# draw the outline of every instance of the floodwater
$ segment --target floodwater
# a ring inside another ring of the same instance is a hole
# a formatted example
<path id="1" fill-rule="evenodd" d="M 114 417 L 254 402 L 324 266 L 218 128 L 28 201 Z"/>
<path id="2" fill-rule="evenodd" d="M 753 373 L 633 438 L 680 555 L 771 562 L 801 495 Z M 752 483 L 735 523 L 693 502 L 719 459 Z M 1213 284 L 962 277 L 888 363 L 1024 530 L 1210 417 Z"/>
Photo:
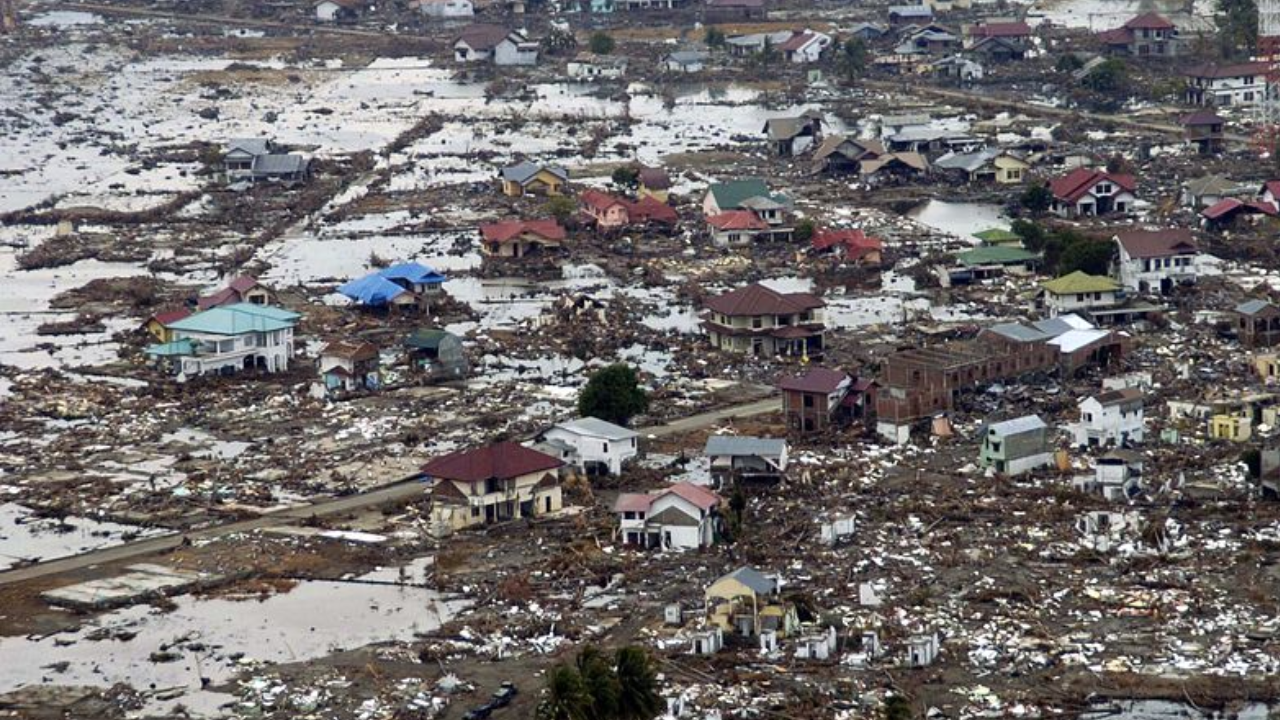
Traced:
<path id="1" fill-rule="evenodd" d="M 1226 718 L 1224 713 L 1205 712 L 1184 703 L 1155 700 L 1137 700 L 1098 703 L 1092 710 L 1081 714 L 1082 720 L 1206 720 L 1206 718 Z M 1268 705 L 1260 703 L 1249 703 L 1230 715 L 1237 720 L 1267 720 L 1269 713 Z"/>
<path id="2" fill-rule="evenodd" d="M 967 203 L 953 203 L 936 200 L 928 200 L 914 207 L 907 212 L 907 217 L 936 230 L 975 244 L 979 243 L 972 234 L 991 228 L 1009 229 L 1009 218 L 1003 214 L 1003 207 L 993 204 Z"/>
<path id="3" fill-rule="evenodd" d="M 159 531 L 79 517 L 68 518 L 62 521 L 49 518 L 37 518 L 31 509 L 15 503 L 2 503 L 0 507 L 0 570 L 12 567 L 23 561 L 48 560 L 74 555 L 96 549 L 117 545 L 138 536 L 163 534 Z"/>

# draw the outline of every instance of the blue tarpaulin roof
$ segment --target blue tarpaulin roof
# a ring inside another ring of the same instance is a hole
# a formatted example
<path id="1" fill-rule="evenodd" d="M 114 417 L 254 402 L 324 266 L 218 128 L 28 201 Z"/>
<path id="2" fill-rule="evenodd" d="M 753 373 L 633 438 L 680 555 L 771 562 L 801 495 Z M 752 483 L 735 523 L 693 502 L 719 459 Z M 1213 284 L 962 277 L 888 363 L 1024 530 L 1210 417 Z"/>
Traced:
<path id="1" fill-rule="evenodd" d="M 373 274 L 347 283 L 338 288 L 338 292 L 362 304 L 372 306 L 380 306 L 388 304 L 391 300 L 408 291 L 395 283 L 377 274 Z"/>
<path id="2" fill-rule="evenodd" d="M 447 278 L 433 269 L 416 262 L 396 264 L 380 271 L 376 275 L 392 280 L 404 280 L 413 284 L 435 284 L 445 282 Z"/>

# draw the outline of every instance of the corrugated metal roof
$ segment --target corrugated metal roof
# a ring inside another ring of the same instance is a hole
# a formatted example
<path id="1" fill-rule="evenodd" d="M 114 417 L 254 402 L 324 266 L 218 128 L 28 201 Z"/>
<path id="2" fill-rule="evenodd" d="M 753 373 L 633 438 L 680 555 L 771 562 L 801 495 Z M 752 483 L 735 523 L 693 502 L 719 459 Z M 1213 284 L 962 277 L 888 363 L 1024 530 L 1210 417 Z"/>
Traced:
<path id="1" fill-rule="evenodd" d="M 584 417 L 579 419 L 558 423 L 554 426 L 581 435 L 588 435 L 613 440 L 623 440 L 638 437 L 638 433 L 627 428 L 593 417 Z"/>
<path id="2" fill-rule="evenodd" d="M 1121 286 L 1109 277 L 1091 275 L 1078 270 L 1069 274 L 1041 284 L 1044 289 L 1053 294 L 1062 295 L 1069 294 L 1115 292 Z"/>
<path id="3" fill-rule="evenodd" d="M 169 325 L 169 329 L 181 332 L 190 332 L 223 335 L 236 335 L 252 332 L 268 332 L 292 328 L 300 317 L 297 313 L 270 306 L 238 303 L 231 305 L 221 306 L 195 314 Z"/>
<path id="4" fill-rule="evenodd" d="M 786 449 L 786 440 L 776 438 L 760 438 L 744 436 L 733 436 L 718 435 L 708 437 L 704 453 L 708 456 L 751 456 L 772 457 L 782 455 Z"/>
<path id="5" fill-rule="evenodd" d="M 1002 436 L 1007 436 L 1047 428 L 1047 424 L 1036 415 L 1029 415 L 988 425 L 988 434 L 994 434 Z"/>
<path id="6" fill-rule="evenodd" d="M 1012 323 L 1003 323 L 990 327 L 989 331 L 1007 338 L 1020 342 L 1033 342 L 1046 340 L 1050 336 L 1043 332 L 1035 328 L 1019 323 L 1014 322 Z"/>
<path id="7" fill-rule="evenodd" d="M 1242 314 L 1251 315 L 1258 313 L 1271 305 L 1271 303 L 1258 299 L 1252 299 L 1239 304 L 1235 307 L 1235 311 Z"/>
<path id="8" fill-rule="evenodd" d="M 751 567 L 744 566 L 722 577 L 721 579 L 734 579 L 749 588 L 758 595 L 766 595 L 774 592 L 777 583 Z"/>

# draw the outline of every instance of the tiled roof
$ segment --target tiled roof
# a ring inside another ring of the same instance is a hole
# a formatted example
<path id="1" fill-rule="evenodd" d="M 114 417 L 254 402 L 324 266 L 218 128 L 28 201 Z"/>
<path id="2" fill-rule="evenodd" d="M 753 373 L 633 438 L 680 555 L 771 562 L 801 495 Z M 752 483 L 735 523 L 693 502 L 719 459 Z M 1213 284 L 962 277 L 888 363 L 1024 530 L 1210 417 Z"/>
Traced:
<path id="1" fill-rule="evenodd" d="M 492 478 L 499 479 L 512 479 L 537 472 L 553 470 L 562 466 L 563 462 L 553 457 L 509 441 L 504 441 L 480 448 L 452 453 L 433 460 L 422 467 L 422 472 L 429 477 L 472 483 Z"/>
<path id="2" fill-rule="evenodd" d="M 816 367 L 811 369 L 802 376 L 785 376 L 778 383 L 779 389 L 786 391 L 829 394 L 835 392 L 841 384 L 849 379 L 844 372 L 826 368 Z"/>
<path id="3" fill-rule="evenodd" d="M 1062 295 L 1085 293 L 1093 293 L 1114 292 L 1119 289 L 1120 285 L 1110 278 L 1101 276 L 1093 276 L 1078 270 L 1067 275 L 1042 283 L 1042 287 L 1051 294 Z"/>
<path id="4" fill-rule="evenodd" d="M 755 283 L 706 300 L 704 306 L 718 313 L 731 316 L 786 315 L 824 307 L 823 301 L 815 295 L 808 293 L 780 293 L 759 283 Z"/>
<path id="5" fill-rule="evenodd" d="M 1050 188 L 1055 197 L 1071 202 L 1075 202 L 1086 195 L 1097 183 L 1104 181 L 1109 181 L 1128 191 L 1133 191 L 1136 187 L 1136 181 L 1132 175 L 1122 174 L 1113 174 L 1103 171 L 1084 168 L 1078 168 L 1067 174 L 1050 182 Z"/>
<path id="6" fill-rule="evenodd" d="M 1118 232 L 1114 237 L 1131 257 L 1142 258 L 1165 257 L 1189 251 L 1193 252 L 1197 249 L 1191 230 L 1182 228 L 1158 230 L 1145 230 L 1137 229 Z"/>
<path id="7" fill-rule="evenodd" d="M 759 218 L 754 212 L 747 210 L 733 210 L 709 217 L 706 222 L 721 231 L 734 230 L 764 230 L 769 228 L 768 224 Z"/>
<path id="8" fill-rule="evenodd" d="M 556 220 L 509 220 L 481 226 L 480 230 L 484 240 L 492 242 L 506 242 L 526 233 L 551 240 L 563 240 L 566 236 L 566 231 Z"/>

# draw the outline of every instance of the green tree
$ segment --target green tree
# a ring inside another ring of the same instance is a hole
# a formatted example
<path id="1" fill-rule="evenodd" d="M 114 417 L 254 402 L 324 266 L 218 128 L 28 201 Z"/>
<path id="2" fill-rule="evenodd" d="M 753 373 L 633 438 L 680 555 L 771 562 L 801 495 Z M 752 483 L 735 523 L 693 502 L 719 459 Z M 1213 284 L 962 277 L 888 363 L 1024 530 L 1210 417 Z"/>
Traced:
<path id="1" fill-rule="evenodd" d="M 647 393 L 640 386 L 635 370 L 624 364 L 614 364 L 600 370 L 591 377 L 578 398 L 578 411 L 582 416 L 594 417 L 623 426 L 627 425 L 631 418 L 647 410 L 649 401 Z"/>
<path id="2" fill-rule="evenodd" d="M 911 720 L 912 714 L 910 703 L 901 695 L 894 695 L 886 699 L 883 706 L 884 716 L 884 720 Z"/>
<path id="3" fill-rule="evenodd" d="M 618 649 L 616 656 L 617 677 L 621 688 L 618 717 L 622 720 L 651 720 L 663 709 L 663 704 L 658 694 L 655 674 L 648 654 L 640 647 L 631 646 Z"/>
<path id="4" fill-rule="evenodd" d="M 760 50 L 755 54 L 753 59 L 758 66 L 763 68 L 775 64 L 778 58 L 779 54 L 769 37 L 766 35 Z"/>
<path id="5" fill-rule="evenodd" d="M 1218 38 L 1220 50 L 1224 57 L 1231 58 L 1251 55 L 1257 49 L 1258 37 L 1257 0 L 1217 0 L 1215 18 L 1218 29 Z"/>
<path id="6" fill-rule="evenodd" d="M 579 653 L 577 660 L 577 669 L 592 700 L 590 720 L 611 720 L 618 717 L 621 689 L 620 681 L 610 660 L 594 646 L 588 645 Z"/>
<path id="7" fill-rule="evenodd" d="M 864 41 L 858 37 L 854 37 L 845 41 L 841 46 L 837 61 L 837 66 L 840 74 L 847 78 L 851 79 L 860 75 L 866 70 L 868 59 L 868 52 Z"/>
<path id="8" fill-rule="evenodd" d="M 1092 275 L 1105 275 L 1108 271 L 1114 248 L 1112 242 L 1081 237 L 1073 237 L 1064 243 L 1056 264 L 1056 271 L 1059 275 L 1066 274 L 1079 270 Z"/>
<path id="9" fill-rule="evenodd" d="M 612 37 L 603 32 L 596 32 L 590 37 L 589 44 L 590 51 L 598 55 L 608 55 L 612 53 L 616 47 L 616 42 Z"/>
<path id="10" fill-rule="evenodd" d="M 568 221 L 574 214 L 577 210 L 577 205 L 571 198 L 561 195 L 557 195 L 549 198 L 544 204 L 543 209 L 544 213 L 550 215 L 562 224 Z"/>
<path id="11" fill-rule="evenodd" d="M 637 188 L 639 183 L 639 172 L 637 168 L 630 166 L 622 166 L 614 170 L 611 177 L 612 183 L 617 186 L 629 190 L 633 190 Z"/>
<path id="12" fill-rule="evenodd" d="M 716 27 L 712 26 L 707 26 L 704 36 L 704 41 L 705 45 L 711 48 L 720 48 L 725 45 L 726 37 L 723 31 Z"/>
<path id="13" fill-rule="evenodd" d="M 1046 234 L 1043 228 L 1034 222 L 1022 219 L 1015 219 L 1011 224 L 1011 231 L 1022 239 L 1022 243 L 1025 248 L 1034 252 L 1038 252 L 1044 247 L 1046 240 Z"/>
<path id="14" fill-rule="evenodd" d="M 801 220 L 797 223 L 793 233 L 793 239 L 801 243 L 808 243 L 813 237 L 816 231 L 815 223 L 810 219 L 806 218 Z"/>
<path id="15" fill-rule="evenodd" d="M 1123 62 L 1115 57 L 1101 63 L 1092 70 L 1082 81 L 1086 87 L 1096 92 L 1107 94 L 1115 94 L 1123 92 L 1128 86 L 1127 67 Z"/>
<path id="16" fill-rule="evenodd" d="M 570 666 L 561 665 L 554 668 L 548 676 L 547 683 L 543 696 L 539 702 L 535 712 L 537 720 L 591 720 L 592 698 L 583 679 L 576 669 Z"/>
<path id="17" fill-rule="evenodd" d="M 553 55 L 567 52 L 573 50 L 577 45 L 577 41 L 573 34 L 559 29 L 553 29 L 544 36 L 540 42 L 540 47 L 543 52 Z"/>
<path id="18" fill-rule="evenodd" d="M 1058 72 L 1065 73 L 1073 72 L 1083 67 L 1084 63 L 1079 57 L 1073 53 L 1067 53 L 1058 57 L 1054 67 Z"/>
<path id="19" fill-rule="evenodd" d="M 1053 199 L 1053 193 L 1046 183 L 1038 183 L 1029 186 L 1022 192 L 1019 201 L 1023 208 L 1036 215 L 1042 215 L 1050 209 Z"/>

